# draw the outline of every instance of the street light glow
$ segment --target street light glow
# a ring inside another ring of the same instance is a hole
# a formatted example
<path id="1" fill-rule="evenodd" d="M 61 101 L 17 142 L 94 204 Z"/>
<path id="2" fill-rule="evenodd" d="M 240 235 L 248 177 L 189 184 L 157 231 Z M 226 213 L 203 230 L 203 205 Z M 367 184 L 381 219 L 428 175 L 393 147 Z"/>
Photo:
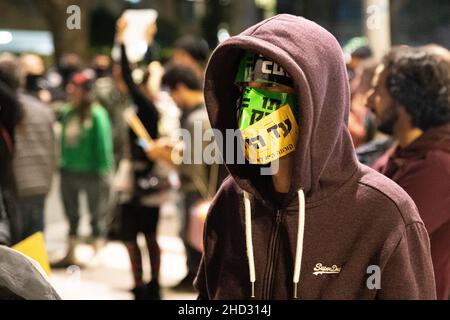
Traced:
<path id="1" fill-rule="evenodd" d="M 217 36 L 219 43 L 221 43 L 226 40 L 230 37 L 230 35 L 227 29 L 223 28 L 222 28 L 218 30 Z"/>
<path id="2" fill-rule="evenodd" d="M 0 31 L 0 44 L 7 44 L 11 42 L 13 38 L 12 34 L 10 32 L 6 31 Z"/>

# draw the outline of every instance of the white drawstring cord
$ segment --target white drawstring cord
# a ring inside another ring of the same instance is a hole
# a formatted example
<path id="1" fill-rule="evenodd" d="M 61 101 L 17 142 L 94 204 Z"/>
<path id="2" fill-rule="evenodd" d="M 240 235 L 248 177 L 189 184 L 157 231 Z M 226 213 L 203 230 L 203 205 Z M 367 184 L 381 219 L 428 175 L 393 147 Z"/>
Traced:
<path id="1" fill-rule="evenodd" d="M 302 257 L 303 253 L 304 227 L 305 229 L 305 198 L 304 193 L 302 189 L 298 190 L 299 209 L 298 224 L 297 241 L 295 261 L 293 281 L 294 287 L 294 299 L 298 299 L 298 285 L 300 277 Z"/>
<path id="2" fill-rule="evenodd" d="M 255 283 L 256 279 L 255 272 L 255 265 L 253 249 L 252 235 L 251 216 L 251 205 L 248 193 L 244 190 L 244 200 L 245 218 L 246 240 L 246 244 L 247 254 L 249 266 L 249 270 L 251 286 L 251 297 L 255 299 Z"/>
<path id="3" fill-rule="evenodd" d="M 299 210 L 298 223 L 297 242 L 295 259 L 293 280 L 294 288 L 294 299 L 298 299 L 298 285 L 300 278 L 302 257 L 303 253 L 303 247 L 305 223 L 305 198 L 303 190 L 298 190 Z M 244 190 L 245 227 L 246 237 L 246 245 L 249 268 L 251 287 L 251 297 L 255 299 L 255 283 L 256 279 L 255 272 L 255 265 L 253 249 L 251 218 L 251 205 L 248 193 Z"/>

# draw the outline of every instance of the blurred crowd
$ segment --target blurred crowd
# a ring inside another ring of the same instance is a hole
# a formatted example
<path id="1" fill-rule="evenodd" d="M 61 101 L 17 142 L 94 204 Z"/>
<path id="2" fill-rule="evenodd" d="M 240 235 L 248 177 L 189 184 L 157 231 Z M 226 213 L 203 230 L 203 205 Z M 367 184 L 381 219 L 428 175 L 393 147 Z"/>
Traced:
<path id="1" fill-rule="evenodd" d="M 393 47 L 379 62 L 371 57 L 370 49 L 365 47 L 355 50 L 348 65 L 351 91 L 351 106 L 349 120 L 349 130 L 352 136 L 357 155 L 361 162 L 380 172 L 400 185 L 414 201 L 429 234 L 435 275 L 438 299 L 450 299 L 450 213 L 448 209 L 450 204 L 450 51 L 434 43 L 420 47 L 400 46 Z"/>
<path id="2" fill-rule="evenodd" d="M 75 249 L 80 242 L 88 242 L 98 252 L 107 240 L 123 241 L 129 254 L 134 282 L 133 293 L 136 299 L 160 299 L 159 275 L 161 254 L 156 235 L 161 206 L 167 202 L 176 202 L 180 210 L 181 236 L 186 250 L 188 275 L 173 289 L 190 290 L 200 262 L 202 248 L 201 231 L 191 230 L 202 223 L 208 204 L 226 174 L 224 167 L 212 164 L 176 164 L 172 156 L 178 145 L 175 134 L 179 127 L 194 132 L 194 123 L 201 121 L 203 131 L 209 128 L 209 122 L 203 98 L 203 75 L 211 49 L 204 39 L 189 35 L 179 39 L 173 44 L 171 60 L 161 62 L 154 39 L 157 29 L 154 23 L 147 30 L 147 51 L 141 63 L 130 63 L 123 37 L 128 22 L 118 19 L 115 44 L 120 53 L 116 60 L 107 55 L 97 55 L 86 65 L 78 54 L 64 53 L 54 67 L 47 68 L 42 57 L 31 53 L 18 56 L 7 52 L 0 55 L 0 243 L 10 246 L 40 231 L 45 232 L 44 207 L 55 174 L 59 175 L 59 190 L 69 228 L 66 256 L 52 264 L 55 269 L 77 264 Z M 450 52 L 445 48 L 431 44 L 420 47 L 399 46 L 393 48 L 380 61 L 374 58 L 369 47 L 360 47 L 353 51 L 347 65 L 351 91 L 348 125 L 359 160 L 386 175 L 405 189 L 415 202 L 429 232 L 439 299 L 450 296 L 450 172 Z M 79 237 L 80 206 L 78 195 L 86 192 L 90 217 L 91 235 L 88 239 Z M 148 256 L 152 281 L 144 282 L 142 256 Z M 137 240 L 138 233 L 144 235 L 147 245 L 142 249 Z"/>

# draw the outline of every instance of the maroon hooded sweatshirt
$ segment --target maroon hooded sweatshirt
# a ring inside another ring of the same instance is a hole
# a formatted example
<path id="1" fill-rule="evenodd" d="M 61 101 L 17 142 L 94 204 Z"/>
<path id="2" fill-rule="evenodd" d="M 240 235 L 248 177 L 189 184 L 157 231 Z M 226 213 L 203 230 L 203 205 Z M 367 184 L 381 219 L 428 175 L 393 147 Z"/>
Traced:
<path id="1" fill-rule="evenodd" d="M 280 202 L 274 192 L 270 176 L 260 176 L 258 166 L 246 164 L 226 164 L 231 175 L 226 179 L 215 197 L 209 211 L 204 232 L 204 254 L 195 283 L 200 299 L 247 299 L 252 297 L 252 280 L 255 299 L 289 299 L 297 296 L 301 299 L 436 299 L 435 288 L 428 235 L 411 198 L 395 183 L 373 170 L 358 163 L 347 126 L 349 110 L 349 86 L 342 50 L 334 37 L 319 25 L 300 17 L 283 14 L 270 18 L 223 42 L 212 54 L 206 71 L 205 84 L 205 99 L 212 127 L 220 131 L 226 138 L 226 129 L 237 128 L 235 109 L 240 90 L 233 85 L 239 61 L 245 50 L 256 52 L 280 64 L 292 76 L 299 99 L 299 134 L 290 190 Z M 224 147 L 223 160 L 232 157 Z M 301 275 L 298 284 L 293 283 L 297 272 Z M 294 267 L 299 263 L 300 270 Z"/>
<path id="2" fill-rule="evenodd" d="M 418 207 L 420 215 L 424 222 L 430 237 L 431 250 L 436 280 L 437 295 L 438 299 L 450 299 L 450 124 L 449 124 L 427 130 L 422 136 L 403 149 L 398 147 L 394 151 L 390 151 L 390 157 L 383 157 L 384 164 L 379 163 L 381 172 L 401 186 L 412 198 Z"/>

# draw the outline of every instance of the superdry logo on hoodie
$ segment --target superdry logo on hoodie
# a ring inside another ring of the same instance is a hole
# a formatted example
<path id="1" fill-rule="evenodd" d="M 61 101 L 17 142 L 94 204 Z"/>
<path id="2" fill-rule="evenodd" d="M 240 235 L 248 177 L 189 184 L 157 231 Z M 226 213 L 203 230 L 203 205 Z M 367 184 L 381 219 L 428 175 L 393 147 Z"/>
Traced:
<path id="1" fill-rule="evenodd" d="M 341 269 L 341 268 L 335 265 L 334 265 L 331 267 L 324 266 L 320 263 L 317 263 L 313 270 L 314 270 L 313 274 L 317 276 L 317 275 L 326 274 L 336 274 L 340 273 Z"/>

